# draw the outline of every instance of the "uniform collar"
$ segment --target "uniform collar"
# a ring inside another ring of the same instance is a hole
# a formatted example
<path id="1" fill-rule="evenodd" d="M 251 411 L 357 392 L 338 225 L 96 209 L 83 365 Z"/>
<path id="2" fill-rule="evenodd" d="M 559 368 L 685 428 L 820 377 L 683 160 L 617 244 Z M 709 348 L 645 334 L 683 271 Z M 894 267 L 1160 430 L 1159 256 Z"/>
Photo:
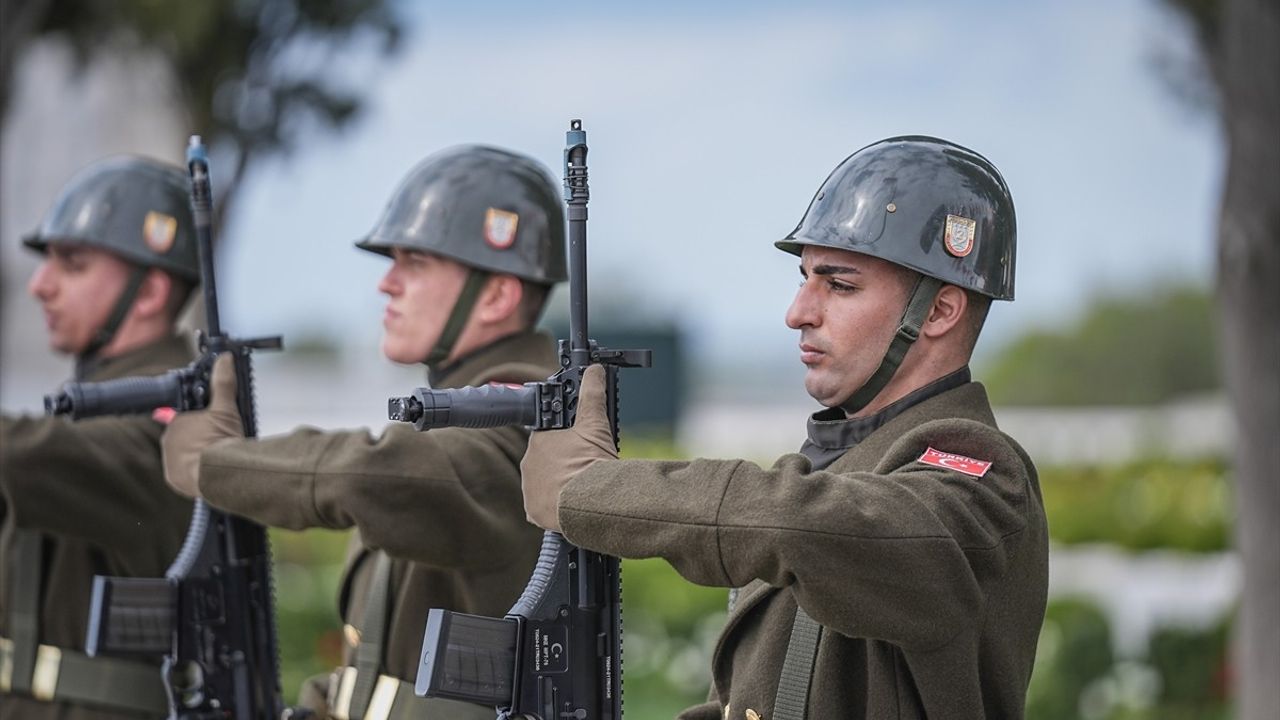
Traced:
<path id="1" fill-rule="evenodd" d="M 192 352 L 187 340 L 176 335 L 167 335 L 153 342 L 112 357 L 77 358 L 73 376 L 78 381 L 100 381 L 136 375 L 152 374 L 163 370 L 183 366 L 192 360 Z"/>
<path id="2" fill-rule="evenodd" d="M 526 382 L 544 379 L 557 369 L 558 361 L 552 339 L 545 333 L 531 330 L 518 332 L 501 338 L 446 365 L 428 370 L 428 381 L 432 388 L 441 389 L 484 384 L 497 381 L 506 382 Z"/>
<path id="3" fill-rule="evenodd" d="M 839 408 L 829 408 L 813 414 L 807 422 L 807 438 L 800 451 L 812 461 L 814 470 L 823 469 L 885 424 L 910 408 L 928 399 L 971 382 L 970 369 L 966 366 L 912 392 L 872 415 L 855 418 L 846 418 L 843 410 Z"/>

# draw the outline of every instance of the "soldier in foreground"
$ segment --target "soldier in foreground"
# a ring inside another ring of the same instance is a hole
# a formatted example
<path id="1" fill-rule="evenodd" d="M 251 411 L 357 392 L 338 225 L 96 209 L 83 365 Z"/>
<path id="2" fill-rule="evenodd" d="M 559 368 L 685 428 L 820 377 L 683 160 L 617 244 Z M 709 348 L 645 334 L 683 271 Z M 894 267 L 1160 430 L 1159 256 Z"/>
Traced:
<path id="1" fill-rule="evenodd" d="M 339 601 L 345 623 L 344 665 L 331 676 L 312 679 L 303 690 L 300 704 L 324 716 L 342 719 L 402 717 L 493 718 L 493 709 L 415 697 L 412 685 L 428 608 L 439 607 L 487 615 L 504 613 L 522 590 L 538 553 L 540 530 L 525 521 L 517 468 L 528 439 L 524 428 L 446 429 L 421 434 L 406 426 L 391 426 L 376 440 L 366 430 L 327 432 L 304 428 L 287 435 L 255 441 L 236 438 L 234 379 L 226 362 L 218 362 L 210 409 L 177 417 L 163 439 L 167 478 L 181 492 L 200 495 L 215 506 L 277 528 L 355 528 Z M 533 330 L 552 285 L 565 279 L 564 223 L 558 188 L 545 169 L 532 159 L 493 147 L 465 146 L 434 154 L 413 170 L 396 191 L 376 229 L 356 246 L 391 258 L 392 265 L 378 286 L 389 298 L 384 320 L 383 354 L 395 363 L 426 363 L 430 384 L 437 388 L 541 380 L 556 370 L 557 357 L 550 338 Z"/>
<path id="2" fill-rule="evenodd" d="M 971 381 L 968 363 L 992 299 L 1012 300 L 1016 235 L 1013 202 L 1002 177 L 986 158 L 952 143 L 928 137 L 900 137 L 869 145 L 843 161 L 820 188 L 798 228 L 775 246 L 799 257 L 802 282 L 785 320 L 799 335 L 807 392 L 826 408 L 809 419 L 805 444 L 767 470 L 744 460 L 642 461 L 616 459 L 603 402 L 602 372 L 588 369 L 574 428 L 535 434 L 522 464 L 526 508 L 532 520 L 582 547 L 626 558 L 663 557 L 693 583 L 734 588 L 732 607 L 714 657 L 711 700 L 680 715 L 683 720 L 841 718 L 1021 718 L 1047 593 L 1047 530 L 1035 467 L 1017 443 L 997 429 L 983 386 Z"/>
<path id="3" fill-rule="evenodd" d="M 168 709 L 158 664 L 83 655 L 93 575 L 100 574 L 141 577 L 161 577 L 182 546 L 192 504 L 164 484 L 159 443 L 165 417 L 100 418 L 74 423 L 60 417 L 0 417 L 0 667 L 0 718 L 87 720 L 164 717 Z M 83 170 L 66 186 L 37 231 L 23 240 L 26 246 L 44 255 L 27 288 L 44 310 L 51 350 L 75 357 L 75 379 L 96 381 L 136 375 L 155 375 L 190 362 L 192 351 L 175 333 L 175 321 L 198 279 L 193 223 L 182 169 L 145 159 L 123 157 L 101 161 Z"/>

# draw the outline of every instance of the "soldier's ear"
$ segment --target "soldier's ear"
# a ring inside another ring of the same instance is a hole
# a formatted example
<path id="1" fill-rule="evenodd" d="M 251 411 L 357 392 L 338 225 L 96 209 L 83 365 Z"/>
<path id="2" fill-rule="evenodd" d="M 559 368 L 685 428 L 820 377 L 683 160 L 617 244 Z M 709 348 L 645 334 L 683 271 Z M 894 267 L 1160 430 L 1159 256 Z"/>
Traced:
<path id="1" fill-rule="evenodd" d="M 493 274 L 488 279 L 477 303 L 474 313 L 481 321 L 489 323 L 501 323 L 518 314 L 523 296 L 523 285 L 519 278 L 506 274 Z"/>
<path id="2" fill-rule="evenodd" d="M 173 285 L 172 278 L 162 270 L 152 268 L 147 270 L 134 302 L 132 312 L 140 319 L 150 319 L 157 316 L 163 316 L 167 314 Z"/>
<path id="3" fill-rule="evenodd" d="M 968 297 L 964 290 L 954 285 L 944 284 L 938 292 L 930 309 L 929 314 L 921 328 L 921 335 L 934 339 L 938 339 L 952 332 L 958 332 L 968 304 Z"/>

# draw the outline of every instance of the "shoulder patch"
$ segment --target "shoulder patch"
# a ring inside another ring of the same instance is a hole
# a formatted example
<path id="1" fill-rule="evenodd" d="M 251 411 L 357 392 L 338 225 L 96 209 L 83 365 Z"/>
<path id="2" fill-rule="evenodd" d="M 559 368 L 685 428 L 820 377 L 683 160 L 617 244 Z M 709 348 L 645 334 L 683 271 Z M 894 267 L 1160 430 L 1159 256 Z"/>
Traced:
<path id="1" fill-rule="evenodd" d="M 967 475 L 979 478 L 983 477 L 991 466 L 992 462 L 975 459 L 955 454 L 939 451 L 929 446 L 917 461 L 929 465 L 957 471 Z"/>
<path id="2" fill-rule="evenodd" d="M 161 424 L 168 425 L 177 414 L 175 409 L 171 407 L 159 407 L 154 410 L 152 414 L 152 419 Z"/>

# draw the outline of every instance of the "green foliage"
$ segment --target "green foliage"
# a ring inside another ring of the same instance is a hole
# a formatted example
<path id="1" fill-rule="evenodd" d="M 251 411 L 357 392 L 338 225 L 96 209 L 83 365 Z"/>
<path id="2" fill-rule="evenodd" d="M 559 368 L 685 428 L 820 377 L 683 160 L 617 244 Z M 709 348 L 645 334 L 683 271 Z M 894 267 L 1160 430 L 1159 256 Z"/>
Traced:
<path id="1" fill-rule="evenodd" d="M 982 373 L 994 405 L 1114 405 L 1159 403 L 1184 394 L 1214 390 L 1220 387 L 1212 296 L 1197 288 L 1172 286 L 1145 291 L 1141 296 L 1095 299 L 1074 326 L 1062 331 L 1032 332 L 1003 349 Z"/>
<path id="2" fill-rule="evenodd" d="M 1078 717 L 1079 697 L 1091 683 L 1107 674 L 1113 663 L 1110 629 L 1106 618 L 1096 606 L 1086 600 L 1067 598 L 1050 603 L 1041 629 L 1036 660 L 1027 698 L 1027 716 L 1039 720 L 1072 720 Z"/>
<path id="3" fill-rule="evenodd" d="M 342 647 L 342 621 L 337 612 L 339 586 L 349 533 L 317 530 L 302 533 L 279 530 L 271 530 L 282 690 L 287 701 L 294 701 L 304 679 L 315 674 L 328 673 L 340 664 Z"/>
<path id="4" fill-rule="evenodd" d="M 1041 469 L 1040 482 L 1052 539 L 1061 544 L 1108 542 L 1133 550 L 1165 548 L 1194 552 L 1218 552 L 1230 547 L 1233 507 L 1227 469 L 1224 460 L 1212 458 L 1197 460 L 1146 459 L 1113 466 L 1050 467 Z"/>
<path id="5" fill-rule="evenodd" d="M 627 720 L 668 720 L 683 709 L 705 701 L 710 684 L 711 655 L 727 609 L 727 589 L 697 586 L 683 579 L 662 559 L 623 561 L 625 635 L 624 633 L 625 713 Z"/>
<path id="6" fill-rule="evenodd" d="M 1226 660 L 1229 625 L 1228 618 L 1206 629 L 1165 627 L 1157 630 L 1150 640 L 1147 657 L 1141 660 L 1117 659 L 1112 655 L 1109 625 L 1105 615 L 1092 602 L 1079 598 L 1062 598 L 1049 603 L 1040 636 L 1035 665 L 1028 694 L 1027 717 L 1039 720 L 1224 720 L 1233 716 L 1227 696 Z"/>
<path id="7" fill-rule="evenodd" d="M 1178 627 L 1161 628 L 1151 637 L 1149 661 L 1164 681 L 1160 695 L 1162 705 L 1177 711 L 1177 715 L 1169 714 L 1164 717 L 1205 718 L 1215 717 L 1212 713 L 1228 701 L 1230 685 L 1228 651 L 1229 623 L 1225 620 L 1206 630 Z"/>

